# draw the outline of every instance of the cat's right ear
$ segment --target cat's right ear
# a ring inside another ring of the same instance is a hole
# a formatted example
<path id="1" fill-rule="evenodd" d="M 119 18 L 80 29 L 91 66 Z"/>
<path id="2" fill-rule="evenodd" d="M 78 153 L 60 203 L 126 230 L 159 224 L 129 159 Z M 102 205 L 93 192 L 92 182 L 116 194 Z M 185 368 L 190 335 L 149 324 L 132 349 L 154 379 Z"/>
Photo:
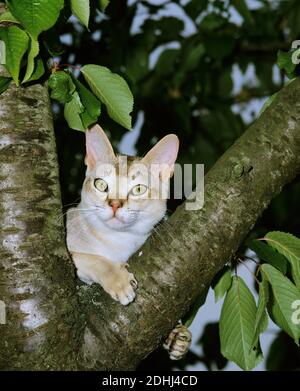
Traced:
<path id="1" fill-rule="evenodd" d="M 106 135 L 101 127 L 97 124 L 90 129 L 86 131 L 86 152 L 85 163 L 87 166 L 89 171 L 93 170 L 97 162 L 106 163 L 113 163 L 116 159 L 112 146 Z"/>

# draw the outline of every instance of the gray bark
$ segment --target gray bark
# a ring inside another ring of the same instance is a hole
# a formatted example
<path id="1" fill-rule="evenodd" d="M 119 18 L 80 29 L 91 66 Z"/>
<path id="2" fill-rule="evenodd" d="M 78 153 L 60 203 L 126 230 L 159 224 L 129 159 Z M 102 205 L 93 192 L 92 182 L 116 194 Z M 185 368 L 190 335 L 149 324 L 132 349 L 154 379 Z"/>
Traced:
<path id="1" fill-rule="evenodd" d="M 0 203 L 1 232 L 0 265 L 0 300 L 4 300 L 8 309 L 6 325 L 0 325 L 0 369 L 132 369 L 158 345 L 187 310 L 193 301 L 210 283 L 212 278 L 233 255 L 258 218 L 274 196 L 300 172 L 300 81 L 296 80 L 280 92 L 271 106 L 218 161 L 205 177 L 205 205 L 200 211 L 186 211 L 184 203 L 160 229 L 159 235 L 152 236 L 141 249 L 142 256 L 135 255 L 130 261 L 130 267 L 139 282 L 136 301 L 126 308 L 114 302 L 97 286 L 76 285 L 73 267 L 66 251 L 62 221 L 57 219 L 61 211 L 56 154 L 48 94 L 45 87 L 40 85 L 17 89 L 13 87 L 0 97 L 0 150 L 0 174 L 1 178 Z"/>

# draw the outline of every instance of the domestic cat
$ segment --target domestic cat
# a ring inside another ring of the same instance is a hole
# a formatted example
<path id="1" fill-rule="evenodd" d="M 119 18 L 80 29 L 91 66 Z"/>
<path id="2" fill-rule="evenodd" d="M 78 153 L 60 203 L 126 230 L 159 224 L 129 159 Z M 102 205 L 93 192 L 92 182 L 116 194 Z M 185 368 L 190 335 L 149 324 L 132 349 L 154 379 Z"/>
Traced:
<path id="1" fill-rule="evenodd" d="M 129 272 L 127 262 L 131 255 L 139 249 L 151 233 L 152 229 L 165 216 L 169 180 L 172 175 L 179 148 L 179 141 L 176 135 L 170 134 L 161 139 L 143 158 L 135 158 L 115 155 L 112 146 L 104 132 L 99 125 L 94 125 L 91 129 L 86 131 L 86 154 L 85 163 L 87 167 L 86 174 L 81 193 L 81 201 L 76 208 L 71 208 L 67 213 L 67 245 L 77 269 L 77 274 L 80 279 L 88 284 L 99 283 L 108 294 L 123 305 L 127 305 L 134 300 L 137 282 L 133 274 Z"/>

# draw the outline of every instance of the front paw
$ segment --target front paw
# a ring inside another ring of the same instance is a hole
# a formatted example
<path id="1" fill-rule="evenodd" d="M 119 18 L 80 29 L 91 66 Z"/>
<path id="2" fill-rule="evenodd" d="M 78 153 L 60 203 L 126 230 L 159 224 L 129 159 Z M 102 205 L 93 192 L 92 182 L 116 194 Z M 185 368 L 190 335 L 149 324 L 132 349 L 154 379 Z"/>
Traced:
<path id="1" fill-rule="evenodd" d="M 119 301 L 123 305 L 127 305 L 134 300 L 135 296 L 135 290 L 138 285 L 136 280 L 133 274 L 128 272 L 125 267 L 121 267 L 115 274 L 111 280 L 103 287 L 110 295 L 114 300 Z"/>

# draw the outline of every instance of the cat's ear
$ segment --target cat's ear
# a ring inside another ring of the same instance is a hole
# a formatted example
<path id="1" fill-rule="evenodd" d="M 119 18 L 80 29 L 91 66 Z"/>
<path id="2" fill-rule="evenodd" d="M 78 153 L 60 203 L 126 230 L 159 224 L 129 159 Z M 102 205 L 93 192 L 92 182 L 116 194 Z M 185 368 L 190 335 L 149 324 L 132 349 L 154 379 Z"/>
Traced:
<path id="1" fill-rule="evenodd" d="M 152 164 L 158 166 L 160 176 L 163 180 L 168 179 L 173 175 L 174 169 L 174 165 L 177 157 L 179 146 L 179 141 L 178 137 L 174 134 L 169 134 L 160 140 L 146 155 L 141 161 L 149 166 Z"/>
<path id="2" fill-rule="evenodd" d="M 116 157 L 111 144 L 103 130 L 97 123 L 90 129 L 86 131 L 86 152 L 85 163 L 89 170 L 93 170 L 97 162 L 107 163 L 111 163 L 115 161 Z"/>

